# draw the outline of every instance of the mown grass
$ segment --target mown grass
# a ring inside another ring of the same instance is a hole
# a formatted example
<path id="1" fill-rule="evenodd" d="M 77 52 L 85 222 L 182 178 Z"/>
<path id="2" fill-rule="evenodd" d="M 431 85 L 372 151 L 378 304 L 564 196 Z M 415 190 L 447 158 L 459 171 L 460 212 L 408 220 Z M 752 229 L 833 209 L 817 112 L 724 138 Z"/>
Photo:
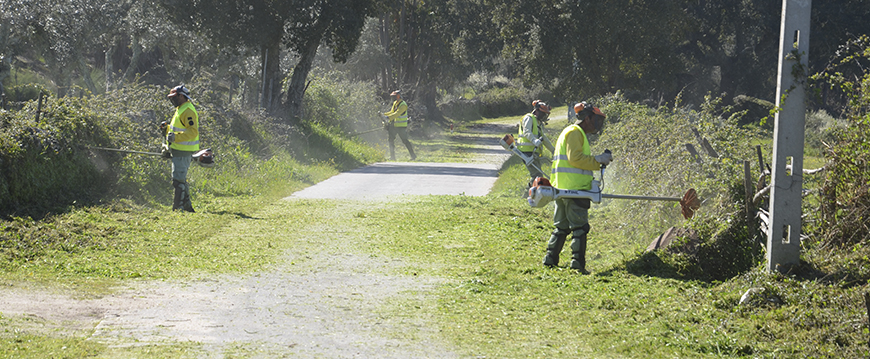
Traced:
<path id="1" fill-rule="evenodd" d="M 810 280 L 768 274 L 760 267 L 726 282 L 705 282 L 658 275 L 675 271 L 656 254 L 641 253 L 651 238 L 617 238 L 612 234 L 594 229 L 607 221 L 596 208 L 593 212 L 593 231 L 589 238 L 588 267 L 594 274 L 585 276 L 563 267 L 547 270 L 541 263 L 550 229 L 550 210 L 530 210 L 519 198 L 495 194 L 485 197 L 431 197 L 408 203 L 396 203 L 365 216 L 370 227 L 384 229 L 369 239 L 379 254 L 397 257 L 419 265 L 418 272 L 449 279 L 429 306 L 416 303 L 417 307 L 431 308 L 443 334 L 460 349 L 463 356 L 513 358 L 542 357 L 654 358 L 669 357 L 853 357 L 863 355 L 866 335 L 860 289 L 832 286 Z M 737 305 L 742 293 L 754 287 L 765 288 L 770 297 L 752 305 Z M 395 310 L 408 311 L 409 302 Z"/>
<path id="2" fill-rule="evenodd" d="M 90 281 L 118 280 L 137 278 L 177 278 L 195 273 L 240 272 L 260 269 L 272 262 L 281 249 L 280 243 L 262 242 L 250 242 L 251 237 L 227 241 L 223 240 L 222 231 L 235 222 L 248 223 L 240 220 L 257 219 L 257 212 L 270 203 L 310 184 L 273 173 L 272 186 L 256 188 L 255 194 L 226 197 L 203 193 L 193 187 L 193 200 L 198 213 L 194 214 L 170 211 L 167 205 L 142 205 L 126 200 L 118 200 L 105 205 L 80 208 L 39 221 L 17 218 L 2 222 L 4 236 L 17 241 L 17 247 L 3 247 L 4 260 L 0 264 L 5 280 L 18 281 L 24 280 L 46 283 L 62 280 L 66 283 L 82 282 L 82 288 L 101 288 Z M 334 169 L 321 166 L 302 166 L 297 164 L 300 171 L 307 173 L 304 177 L 316 182 L 336 173 Z M 256 233 L 257 227 L 248 230 Z M 297 223 L 302 227 L 308 223 Z"/>
<path id="3" fill-rule="evenodd" d="M 288 252 L 313 253 L 322 240 L 336 241 L 373 256 L 395 258 L 404 262 L 403 273 L 438 278 L 444 282 L 430 297 L 396 298 L 380 309 L 388 315 L 426 317 L 459 356 L 513 358 L 544 357 L 654 358 L 667 357 L 857 357 L 864 356 L 867 332 L 861 297 L 862 284 L 769 274 L 760 266 L 727 281 L 700 281 L 681 276 L 675 262 L 659 254 L 642 252 L 652 239 L 645 234 L 626 235 L 625 224 L 613 206 L 595 205 L 590 214 L 592 228 L 587 255 L 591 275 L 581 275 L 565 267 L 566 250 L 561 268 L 546 269 L 541 264 L 551 227 L 552 204 L 544 209 L 531 209 L 521 197 L 527 170 L 514 158 L 505 163 L 491 194 L 483 197 L 451 196 L 412 197 L 404 201 L 362 205 L 325 201 L 277 201 L 284 195 L 336 173 L 328 167 L 297 167 L 297 180 L 284 178 L 271 190 L 249 195 L 222 196 L 194 195 L 199 214 L 184 214 L 123 201 L 77 210 L 37 223 L 5 223 L 6 229 L 68 239 L 67 244 L 45 249 L 42 256 L 2 264 L 5 283 L 31 282 L 70 286 L 75 290 L 103 294 L 112 292 L 114 285 L 134 279 L 187 279 L 212 273 L 247 273 L 269 267 Z M 5 331 L 0 337 L 0 357 L 94 356 L 105 357 L 195 357 L 204 355 L 204 348 L 194 342 L 115 349 L 80 337 L 19 330 L 18 318 L 3 322 Z M 476 152 L 463 138 L 444 135 L 415 141 L 423 159 L 450 157 L 453 161 L 471 160 Z M 749 307 L 736 304 L 748 288 L 764 288 L 767 295 Z M 813 251 L 806 255 L 816 268 L 834 272 L 830 257 Z M 226 354 L 244 356 L 257 350 L 241 343 Z M 196 234 L 182 241 L 172 234 L 180 227 Z M 554 121 L 549 128 L 555 137 L 564 125 Z M 517 116 L 490 121 L 513 124 Z"/>

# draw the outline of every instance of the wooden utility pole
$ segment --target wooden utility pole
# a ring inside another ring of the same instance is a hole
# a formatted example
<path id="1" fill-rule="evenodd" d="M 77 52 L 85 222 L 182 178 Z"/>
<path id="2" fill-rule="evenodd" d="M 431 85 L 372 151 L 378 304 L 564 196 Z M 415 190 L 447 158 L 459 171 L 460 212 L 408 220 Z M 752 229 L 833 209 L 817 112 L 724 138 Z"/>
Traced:
<path id="1" fill-rule="evenodd" d="M 805 128 L 807 66 L 809 45 L 811 9 L 812 0 L 783 0 L 778 72 L 778 80 L 776 104 L 778 111 L 775 116 L 774 140 L 770 202 L 770 217 L 767 242 L 767 270 L 786 272 L 799 263 L 800 251 L 802 177 Z"/>

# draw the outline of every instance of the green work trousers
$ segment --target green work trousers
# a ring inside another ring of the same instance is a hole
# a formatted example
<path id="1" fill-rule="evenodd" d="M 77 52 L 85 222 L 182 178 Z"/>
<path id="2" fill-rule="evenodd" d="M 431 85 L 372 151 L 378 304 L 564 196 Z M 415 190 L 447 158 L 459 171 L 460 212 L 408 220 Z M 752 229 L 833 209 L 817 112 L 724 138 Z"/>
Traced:
<path id="1" fill-rule="evenodd" d="M 572 234 L 572 257 L 571 268 L 583 271 L 585 271 L 585 257 L 587 240 L 587 236 L 590 229 L 588 222 L 588 210 L 590 206 L 590 200 L 586 199 L 566 198 L 560 198 L 555 200 L 554 224 L 555 228 L 548 243 L 546 256 L 544 257 L 543 264 L 547 266 L 556 266 L 559 262 L 559 257 L 568 235 Z"/>

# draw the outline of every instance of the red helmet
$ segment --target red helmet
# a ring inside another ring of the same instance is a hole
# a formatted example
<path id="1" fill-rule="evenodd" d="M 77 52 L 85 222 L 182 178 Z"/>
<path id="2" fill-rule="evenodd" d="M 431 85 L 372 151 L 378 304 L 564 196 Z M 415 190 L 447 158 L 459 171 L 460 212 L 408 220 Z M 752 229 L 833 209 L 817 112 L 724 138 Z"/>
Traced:
<path id="1" fill-rule="evenodd" d="M 550 106 L 549 106 L 544 102 L 540 100 L 536 100 L 532 102 L 532 104 L 535 110 L 538 110 L 544 113 L 549 114 L 550 114 L 551 108 Z"/>
<path id="2" fill-rule="evenodd" d="M 587 116 L 597 115 L 605 118 L 606 116 L 600 109 L 589 104 L 585 102 L 581 102 L 574 105 L 574 110 L 576 114 L 580 117 L 581 112 L 587 111 Z"/>

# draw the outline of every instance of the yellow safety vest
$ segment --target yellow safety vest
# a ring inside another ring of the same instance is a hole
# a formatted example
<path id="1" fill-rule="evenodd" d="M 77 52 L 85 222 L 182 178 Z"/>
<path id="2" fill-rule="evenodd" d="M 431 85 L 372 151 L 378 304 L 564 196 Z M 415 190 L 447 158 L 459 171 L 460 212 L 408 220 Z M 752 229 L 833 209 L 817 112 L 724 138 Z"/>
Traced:
<path id="1" fill-rule="evenodd" d="M 197 134 L 195 138 L 182 141 L 177 141 L 170 144 L 171 148 L 184 151 L 190 151 L 192 152 L 199 151 L 199 144 L 198 123 L 199 125 L 198 115 L 193 105 L 189 100 L 176 109 L 176 111 L 170 123 L 169 132 L 176 132 L 176 139 L 178 139 L 179 135 L 187 131 L 188 126 L 192 126 L 188 123 L 186 125 L 181 117 L 184 112 L 189 109 L 194 113 L 193 125 Z"/>
<path id="2" fill-rule="evenodd" d="M 517 142 L 517 147 L 520 151 L 525 152 L 531 152 L 535 150 L 534 144 L 524 137 L 523 136 L 523 123 L 526 117 L 531 117 L 532 123 L 532 134 L 536 137 L 540 136 L 539 125 L 537 118 L 534 114 L 530 113 L 526 114 L 519 124 L 518 133 L 516 138 Z M 542 148 L 538 148 L 539 153 L 542 153 Z"/>
<path id="3" fill-rule="evenodd" d="M 589 170 L 580 169 L 573 166 L 569 163 L 567 153 L 567 143 L 566 138 L 570 132 L 578 131 L 583 135 L 582 153 L 586 155 L 591 155 L 591 148 L 584 131 L 577 125 L 573 124 L 562 131 L 555 147 L 552 169 L 552 185 L 557 188 L 563 189 L 580 190 L 590 190 L 593 178 L 593 172 Z"/>
<path id="4" fill-rule="evenodd" d="M 396 101 L 395 100 L 390 112 L 395 112 L 403 103 L 405 106 L 405 111 L 398 116 L 393 123 L 394 123 L 394 127 L 408 127 L 408 122 L 407 105 L 404 100 L 399 101 Z"/>

